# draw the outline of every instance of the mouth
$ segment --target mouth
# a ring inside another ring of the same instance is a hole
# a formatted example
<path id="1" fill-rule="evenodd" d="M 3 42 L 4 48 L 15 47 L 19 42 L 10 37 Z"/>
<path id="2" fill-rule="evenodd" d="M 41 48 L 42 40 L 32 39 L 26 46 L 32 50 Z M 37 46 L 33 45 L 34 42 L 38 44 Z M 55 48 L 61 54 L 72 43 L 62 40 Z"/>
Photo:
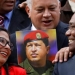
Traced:
<path id="1" fill-rule="evenodd" d="M 5 1 L 6 4 L 10 6 L 11 6 L 16 2 L 13 0 L 9 0 L 11 1 Z"/>
<path id="2" fill-rule="evenodd" d="M 8 53 L 4 51 L 0 51 L 0 53 L 3 57 L 7 57 Z"/>
<path id="3" fill-rule="evenodd" d="M 75 41 L 73 40 L 69 40 L 69 45 L 73 44 Z"/>
<path id="4" fill-rule="evenodd" d="M 50 25 L 52 21 L 53 20 L 44 20 L 46 21 L 42 21 L 45 27 L 46 26 L 50 26 Z"/>
<path id="5" fill-rule="evenodd" d="M 12 0 L 7 0 L 4 2 L 9 3 L 14 3 L 16 1 Z"/>
<path id="6" fill-rule="evenodd" d="M 31 54 L 32 57 L 37 57 L 37 54 Z"/>

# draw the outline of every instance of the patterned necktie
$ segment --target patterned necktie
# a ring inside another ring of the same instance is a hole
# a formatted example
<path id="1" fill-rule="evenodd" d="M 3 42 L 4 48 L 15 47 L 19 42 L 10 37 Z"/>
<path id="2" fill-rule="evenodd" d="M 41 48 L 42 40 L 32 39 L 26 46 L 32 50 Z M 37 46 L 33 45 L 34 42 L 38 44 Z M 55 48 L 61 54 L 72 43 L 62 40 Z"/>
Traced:
<path id="1" fill-rule="evenodd" d="M 0 15 L 0 27 L 4 27 L 4 17 Z"/>

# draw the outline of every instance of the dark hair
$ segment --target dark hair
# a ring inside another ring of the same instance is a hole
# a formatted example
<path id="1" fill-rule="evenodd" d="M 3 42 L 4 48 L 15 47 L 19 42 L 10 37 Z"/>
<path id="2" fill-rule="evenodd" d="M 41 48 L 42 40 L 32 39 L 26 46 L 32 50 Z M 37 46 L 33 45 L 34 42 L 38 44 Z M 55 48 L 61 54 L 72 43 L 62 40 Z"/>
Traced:
<path id="1" fill-rule="evenodd" d="M 4 29 L 6 28 L 0 27 L 0 31 L 4 31 L 8 34 L 9 38 L 10 43 L 11 42 L 10 37 L 10 32 L 9 34 L 8 30 Z M 10 46 L 11 50 L 13 50 L 13 44 Z"/>
<path id="2" fill-rule="evenodd" d="M 8 66 L 6 62 L 3 66 L 4 66 L 6 73 L 6 75 L 10 75 L 8 73 Z M 7 33 L 9 37 L 10 40 L 10 36 L 8 31 L 4 28 L 0 27 L 0 31 L 3 31 Z"/>
<path id="3" fill-rule="evenodd" d="M 19 0 L 20 4 L 21 3 L 25 1 L 27 0 Z"/>
<path id="4" fill-rule="evenodd" d="M 49 41 L 48 38 L 44 38 L 40 39 L 36 39 L 39 40 L 44 41 L 42 42 L 46 45 L 44 46 L 47 46 L 49 45 Z M 26 48 L 27 43 L 33 41 L 29 39 L 25 41 L 24 42 L 24 48 Z"/>
<path id="5" fill-rule="evenodd" d="M 8 31 L 9 30 L 4 29 L 6 28 L 0 27 L 0 31 L 4 31 L 8 34 L 9 38 L 10 41 L 10 35 Z"/>
<path id="6" fill-rule="evenodd" d="M 15 65 L 13 66 L 22 67 L 20 66 L 15 63 L 10 63 L 9 64 L 8 59 L 5 64 L 3 66 L 6 72 L 6 75 L 9 75 L 9 68 L 8 70 L 9 66 Z M 10 35 L 8 31 L 9 30 L 7 30 L 4 28 L 0 27 L 0 31 L 4 31 L 8 34 L 9 38 L 10 41 Z"/>
<path id="7" fill-rule="evenodd" d="M 6 75 L 9 75 L 8 68 L 8 63 L 6 62 L 3 66 L 6 72 Z M 7 30 L 4 28 L 0 27 L 0 31 L 3 31 L 7 33 L 9 37 L 9 41 L 10 39 L 10 35 L 8 31 L 9 30 Z"/>

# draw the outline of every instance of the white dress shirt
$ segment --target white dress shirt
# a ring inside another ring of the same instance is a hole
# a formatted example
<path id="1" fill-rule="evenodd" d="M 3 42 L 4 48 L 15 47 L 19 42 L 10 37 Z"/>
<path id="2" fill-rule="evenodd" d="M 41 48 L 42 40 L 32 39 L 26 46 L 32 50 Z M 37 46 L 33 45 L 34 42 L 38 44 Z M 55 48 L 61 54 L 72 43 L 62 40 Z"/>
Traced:
<path id="1" fill-rule="evenodd" d="M 31 31 L 32 30 L 37 30 L 32 23 Z"/>

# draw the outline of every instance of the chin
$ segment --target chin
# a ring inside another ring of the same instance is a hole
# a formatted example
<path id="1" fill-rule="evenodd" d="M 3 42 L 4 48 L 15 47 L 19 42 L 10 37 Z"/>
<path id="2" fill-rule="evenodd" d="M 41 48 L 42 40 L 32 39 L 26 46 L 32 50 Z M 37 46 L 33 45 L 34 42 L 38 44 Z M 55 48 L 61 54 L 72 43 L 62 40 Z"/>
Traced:
<path id="1" fill-rule="evenodd" d="M 75 47 L 69 47 L 69 48 L 71 52 L 75 52 Z"/>
<path id="2" fill-rule="evenodd" d="M 37 59 L 33 59 L 30 61 L 34 61 L 35 62 L 39 60 Z"/>
<path id="3" fill-rule="evenodd" d="M 7 60 L 3 59 L 1 60 L 0 60 L 3 65 Z"/>

